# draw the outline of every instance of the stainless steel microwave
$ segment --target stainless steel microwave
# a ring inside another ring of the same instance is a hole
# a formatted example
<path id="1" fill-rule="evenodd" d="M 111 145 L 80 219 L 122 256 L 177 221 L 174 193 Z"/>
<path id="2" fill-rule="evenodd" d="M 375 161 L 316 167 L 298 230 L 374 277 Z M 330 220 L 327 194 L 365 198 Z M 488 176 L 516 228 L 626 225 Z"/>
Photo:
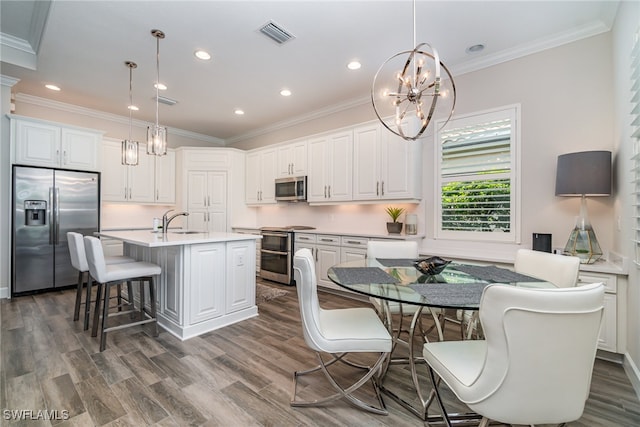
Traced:
<path id="1" fill-rule="evenodd" d="M 295 177 L 279 178 L 275 180 L 275 199 L 278 201 L 307 201 L 307 176 L 299 176 Z"/>

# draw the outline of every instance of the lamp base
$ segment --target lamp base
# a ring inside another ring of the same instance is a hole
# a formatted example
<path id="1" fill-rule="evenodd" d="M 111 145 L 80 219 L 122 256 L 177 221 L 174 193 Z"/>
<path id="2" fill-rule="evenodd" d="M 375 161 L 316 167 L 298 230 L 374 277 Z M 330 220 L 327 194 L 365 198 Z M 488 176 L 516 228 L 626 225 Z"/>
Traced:
<path id="1" fill-rule="evenodd" d="M 585 225 L 584 227 L 576 226 L 572 231 L 563 252 L 564 255 L 576 256 L 576 257 L 580 258 L 580 263 L 587 264 L 593 263 L 603 256 L 603 254 L 594 232 L 590 225 Z"/>

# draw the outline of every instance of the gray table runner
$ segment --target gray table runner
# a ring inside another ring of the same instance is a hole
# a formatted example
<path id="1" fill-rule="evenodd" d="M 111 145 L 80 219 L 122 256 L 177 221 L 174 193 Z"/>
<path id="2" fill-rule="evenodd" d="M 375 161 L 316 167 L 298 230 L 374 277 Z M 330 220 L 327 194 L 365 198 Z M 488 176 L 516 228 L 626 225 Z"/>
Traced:
<path id="1" fill-rule="evenodd" d="M 413 267 L 417 259 L 410 259 L 400 258 L 396 259 L 382 258 L 375 258 L 379 263 L 386 267 Z"/>
<path id="2" fill-rule="evenodd" d="M 479 305 L 482 293 L 484 289 L 489 284 L 485 283 L 426 283 L 424 284 L 413 284 L 409 285 L 414 291 L 425 297 L 430 305 L 449 307 L 476 307 Z"/>
<path id="3" fill-rule="evenodd" d="M 335 267 L 333 270 L 339 282 L 344 285 L 357 284 L 392 284 L 399 283 L 399 280 L 390 275 L 383 270 L 377 267 Z"/>
<path id="4" fill-rule="evenodd" d="M 484 280 L 492 282 L 501 283 L 526 282 L 540 282 L 545 281 L 540 279 L 526 275 L 514 272 L 510 270 L 494 266 L 459 265 L 457 264 L 450 267 L 451 268 L 466 273 L 480 280 Z"/>

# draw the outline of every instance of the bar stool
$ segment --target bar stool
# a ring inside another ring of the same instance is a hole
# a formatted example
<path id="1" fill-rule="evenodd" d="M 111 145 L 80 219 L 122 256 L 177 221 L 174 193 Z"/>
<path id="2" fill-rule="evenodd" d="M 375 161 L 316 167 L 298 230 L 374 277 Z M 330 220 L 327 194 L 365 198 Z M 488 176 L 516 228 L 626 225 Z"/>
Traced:
<path id="1" fill-rule="evenodd" d="M 154 335 L 157 336 L 158 332 L 156 317 L 156 303 L 154 277 L 161 274 L 161 267 L 152 263 L 139 261 L 130 263 L 106 265 L 105 259 L 102 247 L 98 239 L 90 236 L 85 236 L 84 241 L 87 259 L 91 276 L 97 283 L 97 293 L 93 323 L 92 336 L 96 336 L 99 322 L 100 304 L 102 304 L 102 328 L 100 340 L 100 351 L 105 350 L 107 333 L 111 331 L 148 323 L 154 323 Z M 110 290 L 112 286 L 122 283 L 123 281 L 139 283 L 140 303 L 140 319 L 128 323 L 108 327 L 108 317 L 136 312 L 132 310 L 109 314 L 109 306 Z M 145 282 L 149 284 L 150 312 L 145 311 L 145 297 L 144 286 Z M 104 286 L 104 298 L 101 294 Z"/>
<path id="2" fill-rule="evenodd" d="M 85 304 L 84 321 L 84 330 L 88 330 L 90 313 L 91 293 L 92 281 L 89 274 L 89 269 L 84 246 L 83 235 L 76 232 L 67 232 L 67 238 L 72 266 L 79 272 L 74 311 L 74 321 L 79 320 L 80 306 Z M 106 265 L 135 262 L 135 259 L 127 256 L 110 256 L 105 258 Z M 86 292 L 85 303 L 82 302 L 82 289 L 84 285 L 84 274 L 87 273 Z M 132 287 L 128 283 L 128 303 L 133 303 Z M 122 306 L 121 291 L 121 285 L 118 288 L 118 306 Z"/>

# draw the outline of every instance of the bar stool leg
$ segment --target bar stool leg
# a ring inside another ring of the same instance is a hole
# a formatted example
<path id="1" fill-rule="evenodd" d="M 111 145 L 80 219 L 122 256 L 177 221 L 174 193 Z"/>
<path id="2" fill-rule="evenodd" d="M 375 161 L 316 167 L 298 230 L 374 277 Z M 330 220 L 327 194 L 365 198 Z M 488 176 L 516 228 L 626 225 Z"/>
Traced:
<path id="1" fill-rule="evenodd" d="M 134 297 L 133 290 L 132 281 L 127 281 L 128 301 L 131 310 L 132 309 L 134 308 Z"/>
<path id="2" fill-rule="evenodd" d="M 95 304 L 93 324 L 91 336 L 96 337 L 97 336 L 98 324 L 100 315 L 100 311 L 101 293 L 103 285 L 97 281 L 97 288 Z"/>
<path id="3" fill-rule="evenodd" d="M 120 282 L 117 286 L 117 309 L 120 313 L 122 310 L 122 285 Z"/>
<path id="4" fill-rule="evenodd" d="M 91 306 L 91 293 L 92 289 L 93 279 L 87 271 L 87 275 L 86 294 L 85 299 L 84 322 L 84 331 L 88 330 L 89 326 Z"/>
<path id="5" fill-rule="evenodd" d="M 157 321 L 156 313 L 156 305 L 155 286 L 155 282 L 153 277 L 148 277 L 149 291 L 150 299 L 151 317 L 156 319 L 154 323 L 154 329 L 153 336 L 159 336 L 159 331 Z"/>
<path id="6" fill-rule="evenodd" d="M 139 315 L 141 320 L 145 318 L 145 304 L 146 300 L 144 286 L 144 278 L 140 278 L 139 284 L 140 296 L 140 313 Z"/>
<path id="7" fill-rule="evenodd" d="M 111 284 L 109 283 L 104 283 L 105 288 L 104 301 L 102 321 L 102 327 L 100 341 L 100 352 L 104 351 L 106 344 L 106 334 L 105 330 L 107 329 L 108 325 L 107 326 L 109 309 L 110 292 Z"/>
<path id="8" fill-rule="evenodd" d="M 83 278 L 84 273 L 80 271 L 78 273 L 78 282 L 77 286 L 75 303 L 74 314 L 73 320 L 75 321 L 79 320 L 79 315 L 82 296 Z"/>

